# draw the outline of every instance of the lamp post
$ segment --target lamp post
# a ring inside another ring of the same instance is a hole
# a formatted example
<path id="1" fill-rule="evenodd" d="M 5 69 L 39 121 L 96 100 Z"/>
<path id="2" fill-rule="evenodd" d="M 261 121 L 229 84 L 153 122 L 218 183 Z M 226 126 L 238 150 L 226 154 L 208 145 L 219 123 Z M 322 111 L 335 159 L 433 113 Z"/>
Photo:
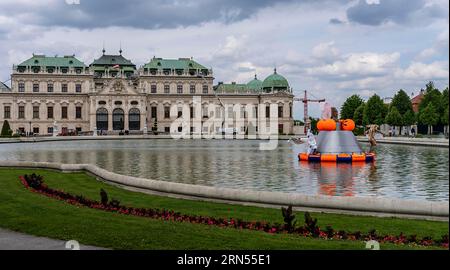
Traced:
<path id="1" fill-rule="evenodd" d="M 223 103 L 219 97 L 217 93 L 217 92 L 214 91 L 214 88 L 213 90 L 215 95 L 215 96 L 219 102 L 219 103 L 223 109 L 222 121 L 221 126 L 222 130 L 222 134 L 224 131 L 225 114 L 225 107 Z M 203 80 L 206 84 L 207 85 L 208 83 L 204 75 L 202 74 L 197 74 L 198 79 L 199 78 L 202 78 Z"/>

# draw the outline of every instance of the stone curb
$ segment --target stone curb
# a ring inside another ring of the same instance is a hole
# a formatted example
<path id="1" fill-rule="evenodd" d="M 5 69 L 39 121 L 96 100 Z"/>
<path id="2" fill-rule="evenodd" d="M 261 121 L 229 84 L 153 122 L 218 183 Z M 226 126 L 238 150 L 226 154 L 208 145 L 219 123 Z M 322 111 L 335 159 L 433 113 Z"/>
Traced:
<path id="1" fill-rule="evenodd" d="M 66 164 L 42 162 L 0 161 L 0 167 L 31 168 L 39 168 L 59 170 L 65 172 L 86 171 L 106 181 L 127 186 L 172 194 L 185 195 L 204 198 L 236 201 L 240 202 L 257 203 L 276 205 L 291 205 L 295 207 L 305 207 L 367 212 L 373 212 L 403 215 L 412 215 L 428 217 L 449 217 L 449 202 L 436 202 L 420 200 L 411 200 L 395 199 L 372 197 L 338 197 L 318 195 L 307 195 L 295 193 L 289 193 L 245 190 L 226 188 L 221 188 L 153 180 L 142 178 L 120 175 L 106 170 L 90 164 Z"/>

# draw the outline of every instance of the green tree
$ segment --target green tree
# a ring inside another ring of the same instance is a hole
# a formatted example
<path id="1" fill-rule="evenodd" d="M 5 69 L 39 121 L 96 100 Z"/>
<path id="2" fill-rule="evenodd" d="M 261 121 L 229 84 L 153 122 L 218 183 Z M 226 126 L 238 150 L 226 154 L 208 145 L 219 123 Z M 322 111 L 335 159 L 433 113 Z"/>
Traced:
<path id="1" fill-rule="evenodd" d="M 395 107 L 402 117 L 404 117 L 407 112 L 411 112 L 413 111 L 412 104 L 410 97 L 408 96 L 404 90 L 400 89 L 393 98 L 391 104 L 390 103 L 390 108 Z M 402 123 L 398 125 L 400 128 L 400 135 L 402 132 L 402 127 L 408 124 L 404 123 Z"/>
<path id="2" fill-rule="evenodd" d="M 390 106 L 391 107 L 396 107 L 398 111 L 401 115 L 404 115 L 406 112 L 411 111 L 413 110 L 411 100 L 404 90 L 400 89 L 393 98 L 391 103 Z"/>
<path id="3" fill-rule="evenodd" d="M 395 106 L 391 106 L 391 107 L 387 115 L 386 114 L 385 123 L 386 123 L 392 126 L 402 126 L 403 124 L 403 120 L 402 116 Z"/>
<path id="4" fill-rule="evenodd" d="M 0 136 L 3 137 L 10 137 L 12 134 L 12 130 L 10 128 L 9 122 L 6 120 L 5 119 L 1 130 Z"/>
<path id="5" fill-rule="evenodd" d="M 416 117 L 415 113 L 411 110 L 412 111 L 407 111 L 403 116 L 403 125 L 407 126 L 408 135 L 410 133 L 411 125 L 414 125 L 416 122 Z"/>
<path id="6" fill-rule="evenodd" d="M 363 125 L 363 117 L 364 113 L 365 103 L 363 103 L 356 109 L 353 116 L 353 121 L 354 119 L 355 124 L 360 126 Z"/>
<path id="7" fill-rule="evenodd" d="M 449 91 L 448 86 L 447 88 L 443 90 L 442 94 L 443 106 L 443 113 L 441 116 L 441 122 L 445 127 L 444 132 L 447 136 L 448 135 L 449 123 L 448 124 L 449 112 Z"/>
<path id="8" fill-rule="evenodd" d="M 422 124 L 428 125 L 428 133 L 429 135 L 432 134 L 433 130 L 432 126 L 437 124 L 439 121 L 439 115 L 436 110 L 433 104 L 434 103 L 429 103 L 427 107 L 422 110 L 419 114 L 419 119 Z"/>
<path id="9" fill-rule="evenodd" d="M 442 116 L 444 112 L 445 108 L 445 102 L 449 102 L 448 101 L 444 101 L 443 96 L 443 95 L 439 90 L 435 88 L 433 82 L 429 82 L 426 86 L 426 90 L 423 98 L 419 106 L 419 112 L 425 109 L 430 103 L 433 104 L 434 108 L 438 114 L 440 116 Z M 437 125 L 440 121 L 440 117 L 439 116 L 438 119 L 438 123 L 436 123 Z M 424 124 L 426 123 L 421 123 Z"/>
<path id="10" fill-rule="evenodd" d="M 313 134 L 317 134 L 318 133 L 317 124 L 319 120 L 320 119 L 316 118 L 309 117 L 310 121 L 310 127 L 311 131 Z"/>
<path id="11" fill-rule="evenodd" d="M 360 96 L 358 95 L 353 95 L 349 97 L 348 97 L 341 107 L 340 114 L 341 114 L 340 117 L 342 119 L 350 119 L 354 117 L 354 114 L 356 110 L 360 105 L 364 103 L 364 102 Z"/>
<path id="12" fill-rule="evenodd" d="M 441 123 L 446 126 L 445 127 L 444 131 L 445 135 L 448 135 L 449 123 L 449 107 L 446 107 L 444 111 L 444 113 L 441 118 Z"/>
<path id="13" fill-rule="evenodd" d="M 363 117 L 363 123 L 364 125 L 373 124 L 382 125 L 384 122 L 387 112 L 387 108 L 383 101 L 378 95 L 375 94 L 371 97 L 370 97 L 366 104 L 364 108 Z"/>

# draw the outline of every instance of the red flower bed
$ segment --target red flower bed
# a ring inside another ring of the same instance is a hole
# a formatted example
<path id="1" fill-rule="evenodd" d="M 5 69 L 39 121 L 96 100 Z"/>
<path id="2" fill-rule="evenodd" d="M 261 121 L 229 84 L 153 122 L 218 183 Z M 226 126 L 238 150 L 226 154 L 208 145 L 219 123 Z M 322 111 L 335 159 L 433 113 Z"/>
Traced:
<path id="1" fill-rule="evenodd" d="M 262 231 L 273 234 L 278 233 L 287 233 L 309 237 L 328 239 L 357 240 L 364 241 L 375 240 L 381 243 L 408 244 L 427 246 L 437 246 L 448 248 L 449 239 L 447 235 L 443 235 L 441 240 L 434 240 L 430 237 L 426 237 L 419 239 L 414 235 L 407 237 L 402 232 L 399 236 L 391 235 L 377 235 L 375 229 L 366 234 L 358 232 L 335 231 L 331 226 L 327 226 L 325 230 L 321 230 L 317 223 L 317 219 L 313 219 L 307 211 L 305 214 L 305 225 L 296 227 L 294 222 L 295 216 L 292 211 L 292 207 L 282 208 L 282 212 L 285 224 L 283 225 L 277 223 L 273 224 L 260 221 L 244 221 L 240 219 L 226 218 L 220 218 L 181 214 L 172 210 L 147 208 L 138 208 L 122 206 L 119 201 L 115 200 L 108 201 L 107 195 L 105 191 L 101 189 L 101 202 L 92 200 L 79 195 L 75 195 L 62 191 L 53 189 L 44 184 L 42 177 L 34 174 L 19 177 L 24 186 L 34 192 L 78 206 L 83 206 L 95 209 L 123 214 L 177 222 L 186 222 L 205 225 Z"/>

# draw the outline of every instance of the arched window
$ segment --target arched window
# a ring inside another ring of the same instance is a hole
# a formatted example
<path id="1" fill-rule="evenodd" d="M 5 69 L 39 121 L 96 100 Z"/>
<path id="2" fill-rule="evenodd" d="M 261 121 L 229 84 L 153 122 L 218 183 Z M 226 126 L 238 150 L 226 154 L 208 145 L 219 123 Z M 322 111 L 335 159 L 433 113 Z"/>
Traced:
<path id="1" fill-rule="evenodd" d="M 113 130 L 123 130 L 124 128 L 124 112 L 122 109 L 118 108 L 113 111 Z"/>
<path id="2" fill-rule="evenodd" d="M 136 108 L 131 108 L 129 112 L 129 130 L 140 130 L 140 110 Z"/>
<path id="3" fill-rule="evenodd" d="M 108 130 L 108 113 L 107 109 L 103 108 L 101 108 L 97 110 L 96 115 L 96 126 L 97 130 Z"/>

